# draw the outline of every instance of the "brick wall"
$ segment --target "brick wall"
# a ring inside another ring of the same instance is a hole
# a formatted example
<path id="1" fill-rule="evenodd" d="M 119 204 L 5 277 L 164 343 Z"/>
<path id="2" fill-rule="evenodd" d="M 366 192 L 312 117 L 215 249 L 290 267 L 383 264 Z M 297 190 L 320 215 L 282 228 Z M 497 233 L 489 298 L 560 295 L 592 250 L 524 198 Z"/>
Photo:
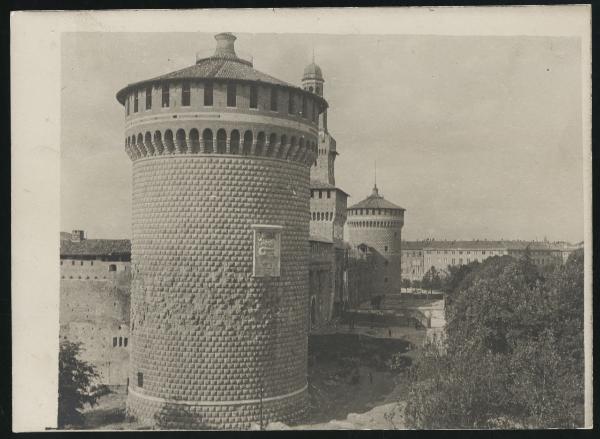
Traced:
<path id="1" fill-rule="evenodd" d="M 69 277 L 61 279 L 60 286 L 59 335 L 61 339 L 67 339 L 73 342 L 81 342 L 82 346 L 81 358 L 95 366 L 100 375 L 99 383 L 113 385 L 126 385 L 129 361 L 129 282 L 130 284 L 129 271 L 124 271 L 119 274 L 111 274 L 105 279 L 69 279 Z M 69 271 L 70 275 L 78 276 L 75 269 L 79 266 L 80 274 L 86 277 L 89 273 L 89 260 L 88 266 L 74 265 L 63 265 L 61 272 Z M 113 342 L 116 337 L 117 344 L 113 347 Z"/>
<path id="2" fill-rule="evenodd" d="M 361 244 L 365 244 L 372 248 L 373 286 L 374 294 L 388 294 L 400 291 L 402 272 L 401 249 L 401 222 L 395 218 L 385 215 L 355 216 L 347 222 L 349 241 L 350 245 L 355 247 Z M 398 225 L 393 227 L 377 225 L 357 226 L 362 220 L 372 223 L 385 224 L 393 223 Z"/>
<path id="3" fill-rule="evenodd" d="M 309 168 L 303 163 L 281 160 L 237 156 L 175 155 L 135 160 L 133 167 L 132 313 L 132 353 L 128 413 L 143 420 L 163 424 L 168 428 L 244 428 L 257 421 L 262 386 L 264 420 L 289 421 L 301 417 L 306 403 L 308 298 Z M 252 224 L 283 225 L 281 241 L 281 278 L 252 278 Z M 143 385 L 138 387 L 138 373 L 143 374 Z"/>

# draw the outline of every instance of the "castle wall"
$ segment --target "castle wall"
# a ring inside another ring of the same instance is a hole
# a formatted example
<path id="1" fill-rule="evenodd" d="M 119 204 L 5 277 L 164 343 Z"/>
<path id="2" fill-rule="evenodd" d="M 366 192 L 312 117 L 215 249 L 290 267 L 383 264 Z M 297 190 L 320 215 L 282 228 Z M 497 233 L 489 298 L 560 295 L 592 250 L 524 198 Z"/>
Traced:
<path id="1" fill-rule="evenodd" d="M 311 327 L 321 325 L 331 319 L 333 298 L 334 292 L 333 286 L 335 271 L 334 250 L 332 244 L 316 241 L 311 241 L 310 246 L 309 283 L 309 294 L 310 300 L 309 309 L 310 323 Z"/>
<path id="2" fill-rule="evenodd" d="M 108 274 L 107 279 L 85 279 L 100 272 L 101 265 L 88 266 L 74 265 L 63 265 L 60 270 L 66 278 L 62 278 L 60 282 L 59 337 L 82 344 L 81 358 L 95 366 L 99 374 L 99 383 L 110 385 L 125 385 L 127 381 L 129 358 L 129 320 L 130 304 L 129 299 L 130 271 Z"/>
<path id="3" fill-rule="evenodd" d="M 274 159 L 237 156 L 174 155 L 136 160 L 133 164 L 132 315 L 130 395 L 128 399 L 128 413 L 144 420 L 158 423 L 163 416 L 171 427 L 188 428 L 200 427 L 245 428 L 258 421 L 259 399 L 262 394 L 265 420 L 290 421 L 300 416 L 306 403 L 308 303 L 309 168 L 303 163 Z M 281 225 L 281 276 L 277 278 L 252 277 L 253 255 L 253 224 Z"/>

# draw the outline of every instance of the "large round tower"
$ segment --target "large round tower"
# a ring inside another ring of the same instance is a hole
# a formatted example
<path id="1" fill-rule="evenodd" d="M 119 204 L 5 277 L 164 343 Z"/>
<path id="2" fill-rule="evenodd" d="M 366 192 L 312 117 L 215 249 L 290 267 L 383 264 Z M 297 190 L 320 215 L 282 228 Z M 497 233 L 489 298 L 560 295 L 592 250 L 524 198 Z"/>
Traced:
<path id="1" fill-rule="evenodd" d="M 376 184 L 370 196 L 356 204 L 348 208 L 348 219 L 347 223 L 349 242 L 352 247 L 361 248 L 370 252 L 373 258 L 374 266 L 372 288 L 372 292 L 376 295 L 400 292 L 401 282 L 401 230 L 403 226 L 405 209 L 386 200 L 379 192 Z"/>
<path id="2" fill-rule="evenodd" d="M 216 35 L 217 47 L 213 57 L 199 58 L 194 65 L 172 73 L 129 85 L 117 93 L 117 99 L 126 109 L 125 148 L 133 163 L 132 232 L 131 355 L 127 409 L 129 415 L 165 428 L 247 428 L 253 421 L 292 421 L 301 417 L 307 400 L 307 348 L 309 200 L 309 170 L 316 157 L 318 115 L 328 106 L 323 98 L 253 69 L 252 63 L 237 56 L 234 47 L 235 36 L 227 33 Z"/>

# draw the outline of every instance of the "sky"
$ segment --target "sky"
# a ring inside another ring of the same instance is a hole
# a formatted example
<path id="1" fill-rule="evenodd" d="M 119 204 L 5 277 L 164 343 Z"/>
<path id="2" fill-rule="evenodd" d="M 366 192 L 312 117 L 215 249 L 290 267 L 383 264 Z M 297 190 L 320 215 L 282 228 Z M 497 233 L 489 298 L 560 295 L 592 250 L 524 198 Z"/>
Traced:
<path id="1" fill-rule="evenodd" d="M 579 39 L 568 37 L 518 37 L 374 35 L 237 34 L 236 49 L 239 56 L 252 57 L 256 69 L 299 86 L 304 67 L 311 61 L 313 51 L 325 78 L 324 96 L 329 103 L 328 129 L 337 142 L 336 185 L 350 194 L 349 206 L 368 196 L 373 186 L 375 162 L 380 195 L 406 209 L 402 239 L 544 239 L 576 242 L 583 240 L 583 166 L 581 98 L 581 60 Z M 84 229 L 89 238 L 131 238 L 131 163 L 124 150 L 124 109 L 116 100 L 115 93 L 127 84 L 193 65 L 197 51 L 209 57 L 215 46 L 212 33 L 98 33 L 63 33 L 62 48 L 61 121 L 61 230 Z"/>

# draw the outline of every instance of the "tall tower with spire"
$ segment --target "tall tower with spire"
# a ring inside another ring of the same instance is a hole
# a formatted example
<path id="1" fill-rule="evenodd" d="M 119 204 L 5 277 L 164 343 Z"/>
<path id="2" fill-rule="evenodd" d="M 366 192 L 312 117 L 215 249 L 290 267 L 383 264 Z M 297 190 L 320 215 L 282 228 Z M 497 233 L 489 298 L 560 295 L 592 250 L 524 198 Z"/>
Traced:
<path id="1" fill-rule="evenodd" d="M 325 280 L 320 279 L 315 283 L 331 285 L 331 292 L 327 300 L 322 299 L 315 307 L 319 316 L 316 320 L 326 321 L 332 317 L 347 299 L 347 295 L 344 284 L 344 274 L 346 269 L 344 253 L 344 227 L 346 220 L 346 211 L 348 194 L 335 185 L 335 159 L 338 155 L 335 140 L 328 130 L 327 123 L 327 107 L 319 114 L 318 127 L 318 144 L 317 155 L 311 166 L 310 177 L 311 198 L 310 203 L 311 216 L 310 227 L 311 239 L 321 242 L 332 242 L 332 273 L 327 275 Z M 322 99 L 324 91 L 324 80 L 322 70 L 314 61 L 314 51 L 312 61 L 304 70 L 302 78 L 302 88 Z"/>

